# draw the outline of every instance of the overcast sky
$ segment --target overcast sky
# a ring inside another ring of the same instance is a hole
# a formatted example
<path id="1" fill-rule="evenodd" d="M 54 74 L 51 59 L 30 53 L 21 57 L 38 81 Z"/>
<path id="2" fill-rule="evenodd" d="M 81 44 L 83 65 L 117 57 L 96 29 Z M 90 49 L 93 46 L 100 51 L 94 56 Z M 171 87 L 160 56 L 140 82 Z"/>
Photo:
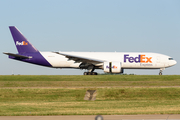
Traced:
<path id="1" fill-rule="evenodd" d="M 10 33 L 8 26 L 16 26 L 33 45 L 40 51 L 81 51 L 108 52 L 152 52 L 159 53 L 171 56 L 178 62 L 175 66 L 168 68 L 163 71 L 163 75 L 174 74 L 179 75 L 180 73 L 180 18 L 180 0 L 0 0 L 0 42 L 1 40 L 0 49 L 1 53 L 8 52 L 17 53 L 17 51 Z M 0 54 L 1 61 L 0 74 L 3 75 L 19 74 L 24 75 L 79 75 L 83 74 L 84 70 L 60 69 L 49 68 L 30 64 L 8 59 L 8 55 Z M 125 70 L 124 72 L 128 74 L 132 73 L 137 74 L 147 74 L 158 75 L 159 70 L 136 70 Z M 96 72 L 103 73 L 102 69 Z"/>

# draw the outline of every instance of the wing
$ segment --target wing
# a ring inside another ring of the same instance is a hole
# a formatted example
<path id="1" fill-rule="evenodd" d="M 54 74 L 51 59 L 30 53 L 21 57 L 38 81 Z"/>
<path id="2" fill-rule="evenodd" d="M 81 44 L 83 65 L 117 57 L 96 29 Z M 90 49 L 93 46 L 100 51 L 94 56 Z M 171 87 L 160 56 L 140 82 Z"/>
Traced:
<path id="1" fill-rule="evenodd" d="M 80 62 L 84 63 L 95 64 L 103 63 L 105 61 L 95 59 L 89 58 L 78 56 L 67 54 L 56 52 L 55 53 L 65 56 L 67 58 L 69 59 L 67 60 L 72 60 L 76 62 L 76 63 Z"/>
<path id="2" fill-rule="evenodd" d="M 28 59 L 32 57 L 29 57 L 21 55 L 10 53 L 4 53 L 4 54 L 18 58 L 24 59 Z"/>

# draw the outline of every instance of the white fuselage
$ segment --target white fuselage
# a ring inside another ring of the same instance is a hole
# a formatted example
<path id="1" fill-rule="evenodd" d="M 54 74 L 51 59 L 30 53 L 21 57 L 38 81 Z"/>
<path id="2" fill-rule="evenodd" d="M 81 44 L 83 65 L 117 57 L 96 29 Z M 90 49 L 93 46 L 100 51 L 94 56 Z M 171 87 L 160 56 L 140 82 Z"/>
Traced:
<path id="1" fill-rule="evenodd" d="M 155 69 L 164 68 L 172 66 L 176 64 L 176 61 L 174 60 L 170 57 L 162 54 L 154 53 L 147 53 L 129 52 L 62 52 L 65 54 L 70 54 L 76 56 L 93 59 L 100 60 L 105 62 L 109 62 L 116 61 L 121 63 L 121 67 L 124 69 Z M 79 68 L 79 65 L 82 63 L 76 63 L 76 62 L 72 60 L 68 60 L 65 56 L 51 52 L 40 52 L 45 59 L 53 66 L 51 67 L 60 68 Z M 103 62 L 102 65 L 103 67 Z M 98 65 L 99 67 L 99 64 Z"/>

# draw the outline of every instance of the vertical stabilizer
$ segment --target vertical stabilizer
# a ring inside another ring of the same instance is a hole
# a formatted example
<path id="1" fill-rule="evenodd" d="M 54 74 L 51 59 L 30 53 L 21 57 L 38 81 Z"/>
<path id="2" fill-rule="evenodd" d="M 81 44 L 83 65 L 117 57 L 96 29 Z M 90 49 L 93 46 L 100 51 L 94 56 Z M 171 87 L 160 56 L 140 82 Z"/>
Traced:
<path id="1" fill-rule="evenodd" d="M 9 28 L 11 32 L 13 38 L 17 49 L 19 53 L 27 53 L 34 52 L 38 52 L 38 50 L 28 41 L 18 29 L 14 26 L 10 26 Z"/>

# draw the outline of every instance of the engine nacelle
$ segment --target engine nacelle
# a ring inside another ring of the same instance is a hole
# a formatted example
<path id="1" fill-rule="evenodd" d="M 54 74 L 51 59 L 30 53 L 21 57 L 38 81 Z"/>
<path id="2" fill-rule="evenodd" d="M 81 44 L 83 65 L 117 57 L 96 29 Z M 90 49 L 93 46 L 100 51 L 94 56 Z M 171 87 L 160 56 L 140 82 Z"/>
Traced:
<path id="1" fill-rule="evenodd" d="M 104 72 L 109 73 L 123 73 L 123 69 L 121 69 L 121 62 L 118 62 L 114 61 L 112 62 L 104 62 Z"/>

